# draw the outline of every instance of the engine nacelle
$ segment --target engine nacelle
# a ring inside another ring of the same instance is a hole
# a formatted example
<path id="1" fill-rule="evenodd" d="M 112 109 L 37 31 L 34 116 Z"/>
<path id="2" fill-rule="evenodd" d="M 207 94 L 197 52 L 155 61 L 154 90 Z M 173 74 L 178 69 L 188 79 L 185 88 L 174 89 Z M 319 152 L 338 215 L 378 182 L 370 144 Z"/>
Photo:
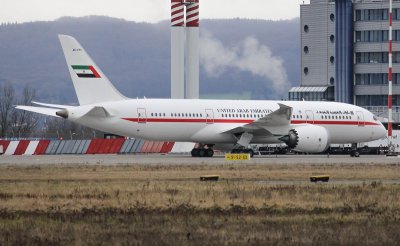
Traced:
<path id="1" fill-rule="evenodd" d="M 296 128 L 289 131 L 288 135 L 285 136 L 279 139 L 286 143 L 288 147 L 298 151 L 309 153 L 320 153 L 326 150 L 329 146 L 329 135 L 327 131 L 324 127 L 312 125 L 306 125 L 304 126 L 300 126 Z"/>

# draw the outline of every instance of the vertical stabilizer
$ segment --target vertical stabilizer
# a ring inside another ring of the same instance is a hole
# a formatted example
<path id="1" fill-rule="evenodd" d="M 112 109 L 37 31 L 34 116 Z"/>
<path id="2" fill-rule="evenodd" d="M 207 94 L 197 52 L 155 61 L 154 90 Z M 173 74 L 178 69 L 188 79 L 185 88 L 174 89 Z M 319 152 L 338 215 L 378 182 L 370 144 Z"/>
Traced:
<path id="1" fill-rule="evenodd" d="M 60 41 L 68 67 L 74 86 L 77 96 L 80 105 L 90 104 L 109 101 L 116 101 L 126 99 L 112 84 L 96 64 L 92 60 L 76 39 L 70 36 L 64 35 L 59 35 Z"/>

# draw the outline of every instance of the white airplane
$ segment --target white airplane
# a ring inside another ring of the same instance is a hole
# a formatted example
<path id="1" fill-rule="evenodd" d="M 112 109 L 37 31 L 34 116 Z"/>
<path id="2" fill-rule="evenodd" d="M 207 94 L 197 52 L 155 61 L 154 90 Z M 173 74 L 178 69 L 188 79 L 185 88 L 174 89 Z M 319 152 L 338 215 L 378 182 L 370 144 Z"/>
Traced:
<path id="1" fill-rule="evenodd" d="M 285 143 L 294 150 L 311 153 L 319 153 L 324 151 L 332 144 L 339 144 L 365 142 L 376 140 L 386 136 L 385 128 L 372 113 L 360 107 L 348 104 L 333 102 L 281 101 L 246 100 L 204 100 L 182 99 L 129 99 L 122 95 L 110 82 L 101 70 L 92 60 L 79 43 L 71 36 L 59 35 L 59 37 L 80 106 L 59 105 L 33 102 L 40 106 L 17 106 L 17 108 L 46 115 L 61 117 L 88 127 L 119 135 L 158 141 L 189 142 L 199 143 L 198 147 L 193 149 L 191 153 L 193 157 L 212 157 L 214 153 L 213 147 L 230 148 L 233 153 L 253 153 L 248 145 L 253 144 Z M 355 148 L 351 155 L 356 156 L 360 155 Z"/>

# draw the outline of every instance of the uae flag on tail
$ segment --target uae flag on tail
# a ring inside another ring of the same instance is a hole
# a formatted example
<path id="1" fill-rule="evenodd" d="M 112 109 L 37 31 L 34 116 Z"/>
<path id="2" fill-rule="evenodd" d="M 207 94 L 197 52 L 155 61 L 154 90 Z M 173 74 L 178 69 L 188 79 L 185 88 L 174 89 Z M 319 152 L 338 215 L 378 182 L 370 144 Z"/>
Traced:
<path id="1" fill-rule="evenodd" d="M 79 78 L 101 78 L 100 74 L 97 72 L 93 66 L 85 65 L 72 65 L 72 67 L 75 72 Z"/>

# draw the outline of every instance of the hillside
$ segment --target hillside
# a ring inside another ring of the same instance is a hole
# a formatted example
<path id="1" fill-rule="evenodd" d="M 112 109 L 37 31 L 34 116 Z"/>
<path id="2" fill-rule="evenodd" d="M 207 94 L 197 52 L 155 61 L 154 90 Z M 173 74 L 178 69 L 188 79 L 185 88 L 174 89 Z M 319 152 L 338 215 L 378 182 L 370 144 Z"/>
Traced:
<path id="1" fill-rule="evenodd" d="M 4 24 L 0 26 L 0 84 L 11 83 L 19 90 L 27 84 L 38 89 L 38 100 L 56 103 L 76 103 L 76 99 L 58 39 L 56 34 L 67 34 L 76 37 L 119 90 L 128 97 L 169 97 L 170 91 L 170 29 L 168 20 L 155 24 L 131 22 L 108 17 L 90 16 L 81 18 L 64 17 L 52 22 L 37 22 L 18 24 Z M 202 97 L 228 97 L 239 94 L 254 99 L 278 99 L 287 97 L 286 89 L 292 85 L 297 85 L 299 80 L 299 20 L 277 21 L 231 19 L 233 20 L 201 20 L 201 61 L 200 88 Z"/>

